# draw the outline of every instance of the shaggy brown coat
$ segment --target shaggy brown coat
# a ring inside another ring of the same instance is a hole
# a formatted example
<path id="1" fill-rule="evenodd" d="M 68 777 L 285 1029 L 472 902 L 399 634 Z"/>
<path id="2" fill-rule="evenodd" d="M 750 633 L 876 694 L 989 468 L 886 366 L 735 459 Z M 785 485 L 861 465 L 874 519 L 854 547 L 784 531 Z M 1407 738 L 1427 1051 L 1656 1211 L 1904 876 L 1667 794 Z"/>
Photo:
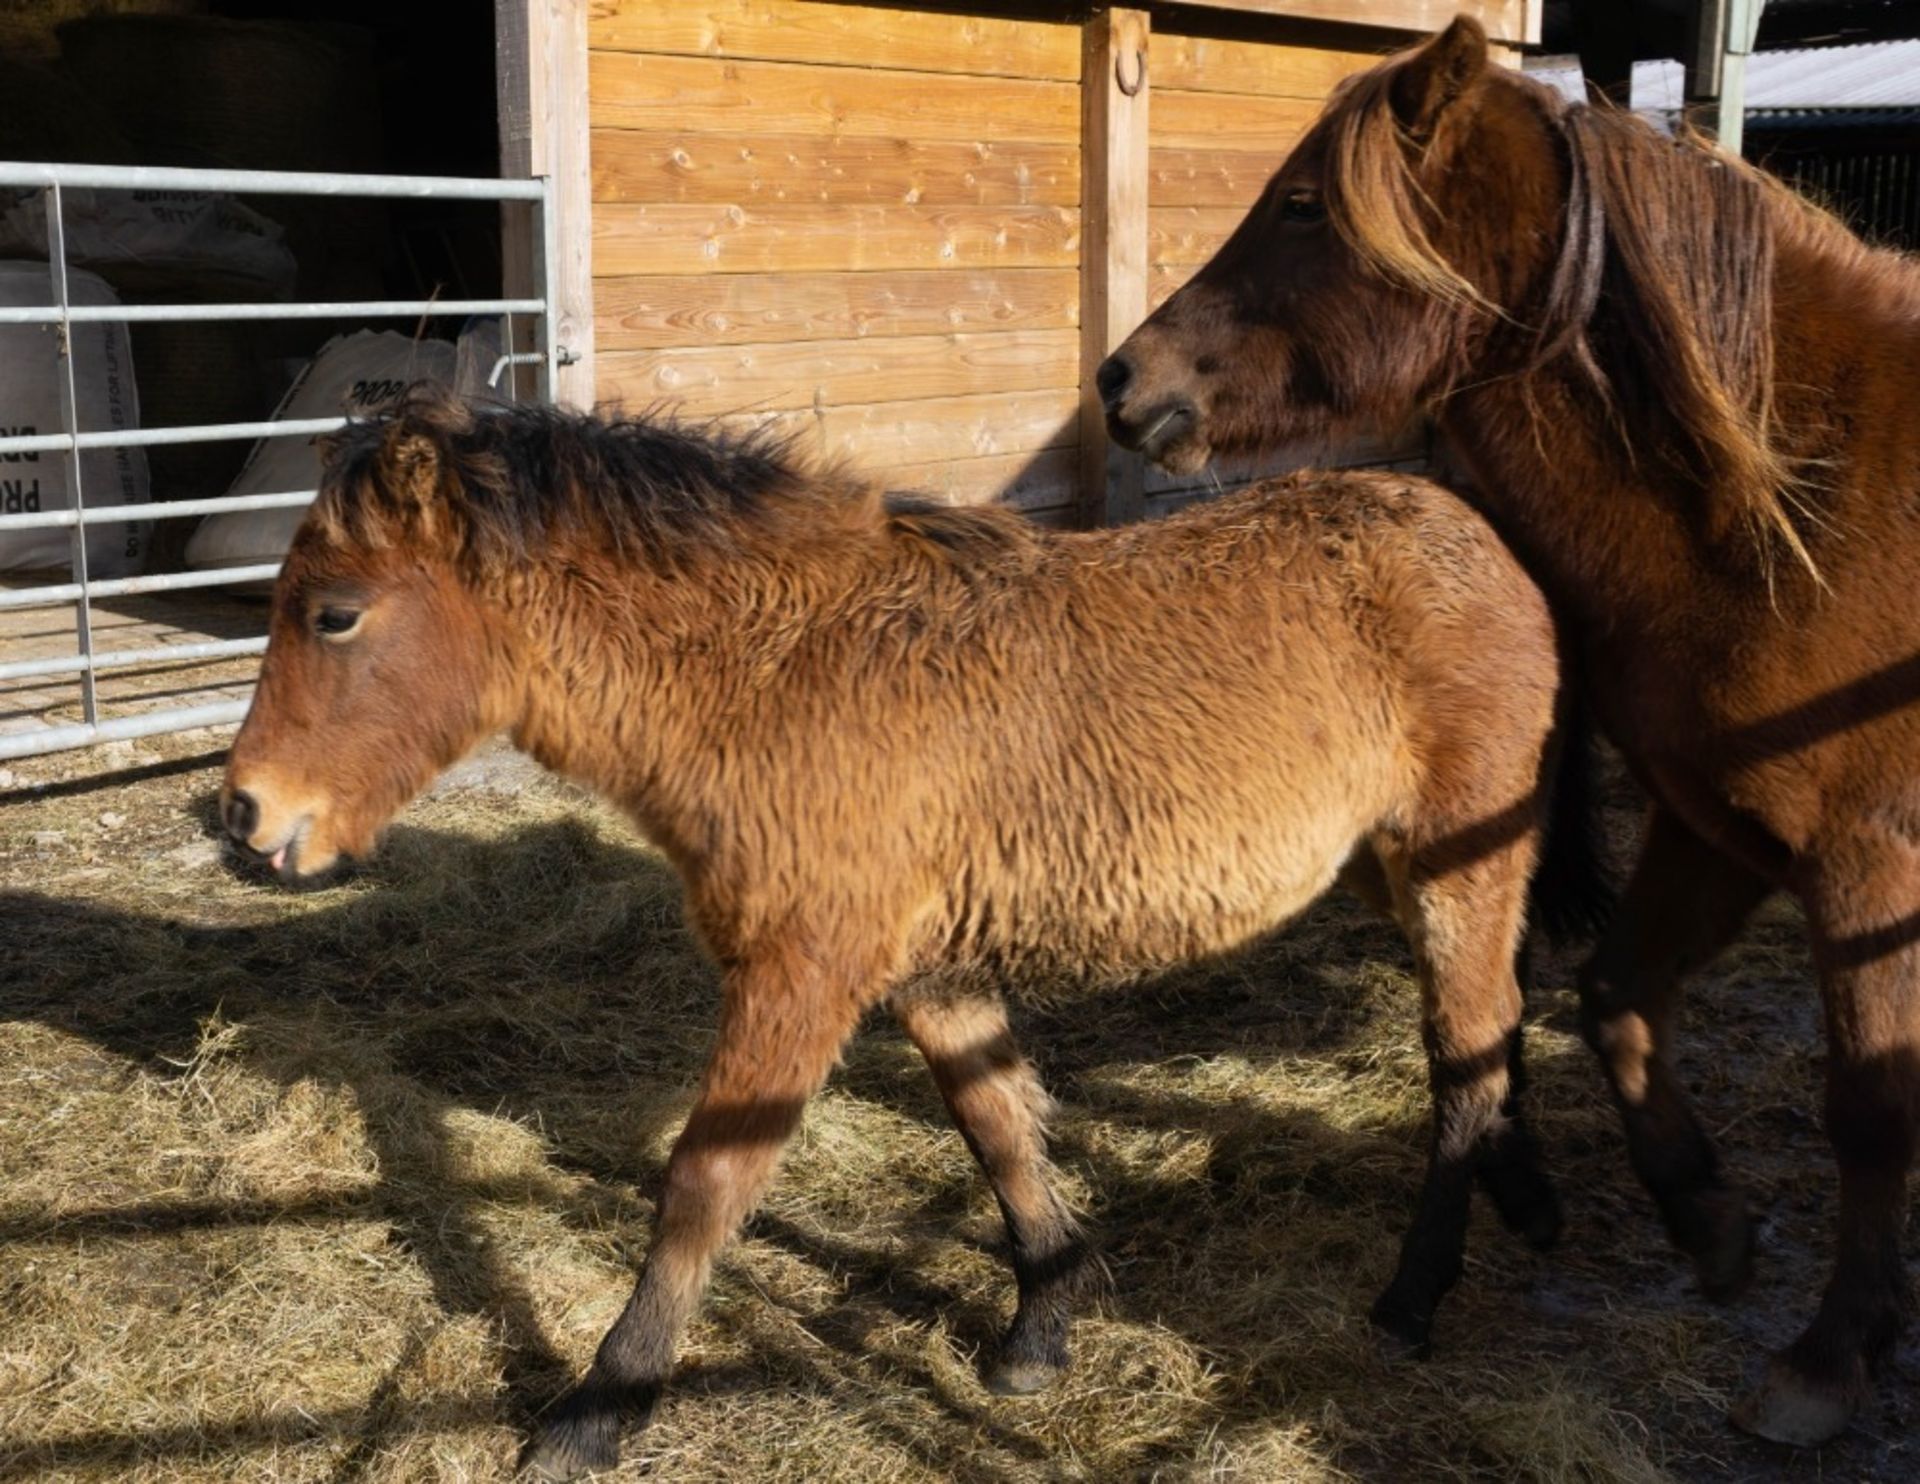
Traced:
<path id="1" fill-rule="evenodd" d="M 1717 952 L 1772 889 L 1786 887 L 1807 907 L 1830 1035 L 1827 1122 L 1841 1169 L 1839 1258 L 1817 1316 L 1734 1417 L 1767 1438 L 1813 1444 L 1844 1428 L 1912 1310 L 1900 1246 L 1920 1114 L 1920 612 L 1920 264 L 1863 242 L 1775 181 L 1697 141 L 1667 139 L 1627 114 L 1568 104 L 1542 85 L 1490 64 L 1478 24 L 1462 19 L 1430 43 L 1353 80 L 1339 92 L 1222 250 L 1126 342 L 1098 375 L 1115 436 L 1174 466 L 1346 426 L 1395 423 L 1427 407 L 1472 469 L 1474 496 L 1545 588 L 1571 638 L 1594 709 L 1657 802 L 1648 842 L 1614 928 L 1584 974 L 1587 1025 L 1621 1105 L 1633 1160 L 1710 1295 L 1731 1297 L 1750 1275 L 1752 1232 L 1669 1063 L 1680 976 Z"/>
<path id="2" fill-rule="evenodd" d="M 666 426 L 520 409 L 476 418 L 454 405 L 421 404 L 346 435 L 279 580 L 261 686 L 229 759 L 224 805 L 232 835 L 288 881 L 310 880 L 356 852 L 434 772 L 503 727 L 538 760 L 617 801 L 682 873 L 688 913 L 724 974 L 718 1042 L 670 1169 L 645 1274 L 583 1384 L 550 1418 L 533 1462 L 556 1477 L 614 1460 L 620 1413 L 649 1409 L 716 1252 L 748 1212 L 787 1137 L 865 1010 L 887 1001 L 922 1051 L 1006 1213 L 1021 1301 L 992 1382 L 1028 1391 L 1062 1369 L 1080 1243 L 1046 1176 L 1040 1088 L 1009 1034 L 1001 986 L 1061 974 L 1111 980 L 1233 949 L 1289 920 L 1348 869 L 1406 925 L 1419 968 L 1437 1108 L 1432 1164 L 1399 1270 L 1375 1313 L 1407 1345 L 1424 1346 L 1435 1307 L 1460 1270 L 1469 1184 L 1477 1171 L 1510 1224 L 1545 1242 L 1557 1218 L 1515 1103 L 1520 999 L 1513 972 L 1556 704 L 1556 643 L 1543 600 L 1480 517 L 1431 483 L 1385 473 L 1295 477 L 1139 529 L 1047 534 L 1012 512 L 891 503 L 852 479 L 810 473 L 764 447 L 721 444 Z"/>

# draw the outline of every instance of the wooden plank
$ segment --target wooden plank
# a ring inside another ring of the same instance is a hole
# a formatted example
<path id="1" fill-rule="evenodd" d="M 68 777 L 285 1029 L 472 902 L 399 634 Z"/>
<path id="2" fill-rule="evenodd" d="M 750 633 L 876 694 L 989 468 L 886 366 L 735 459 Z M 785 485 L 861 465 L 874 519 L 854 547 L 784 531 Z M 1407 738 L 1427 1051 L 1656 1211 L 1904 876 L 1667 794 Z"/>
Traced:
<path id="1" fill-rule="evenodd" d="M 727 428 L 765 427 L 794 438 L 799 447 L 830 457 L 846 457 L 871 470 L 948 460 L 1037 452 L 1044 449 L 1070 447 L 1077 441 L 1078 393 L 1072 389 L 1033 392 L 992 394 L 797 411 L 744 414 L 718 419 Z"/>
<path id="2" fill-rule="evenodd" d="M 1075 145 L 1010 141 L 926 141 L 917 139 L 755 134 L 699 135 L 682 130 L 650 131 L 602 129 L 592 136 L 592 189 L 595 202 L 653 202 L 861 204 L 1078 205 L 1080 157 Z"/>
<path id="3" fill-rule="evenodd" d="M 795 274 L 719 274 L 696 278 L 673 275 L 597 279 L 597 340 L 603 351 L 667 346 L 848 339 L 854 337 L 1001 330 L 1070 328 L 1079 324 L 1078 274 L 1071 268 Z"/>
<path id="4" fill-rule="evenodd" d="M 1063 24 L 796 0 L 592 0 L 589 33 L 593 49 L 749 59 L 800 61 L 836 65 L 1078 81 L 1080 58 L 1076 28 Z"/>
<path id="5" fill-rule="evenodd" d="M 1276 148 L 1259 151 L 1160 147 L 1151 150 L 1149 173 L 1149 207 L 1231 206 L 1244 210 L 1256 200 L 1278 166 L 1283 163 L 1297 140 L 1281 141 Z"/>
<path id="6" fill-rule="evenodd" d="M 1149 153 L 1148 12 L 1139 9 L 1113 8 L 1095 14 L 1084 26 L 1082 153 L 1085 171 L 1083 215 L 1087 238 L 1082 257 L 1080 494 L 1085 524 L 1116 524 L 1139 518 L 1142 508 L 1142 459 L 1110 443 L 1095 378 L 1099 365 L 1146 315 L 1148 157 Z"/>
<path id="7" fill-rule="evenodd" d="M 667 400 L 691 415 L 708 416 L 747 410 L 779 410 L 1077 386 L 1079 332 L 1062 329 L 951 335 L 870 337 L 864 339 L 614 352 L 602 354 L 599 396 L 638 405 Z"/>
<path id="8" fill-rule="evenodd" d="M 1206 262 L 1245 217 L 1244 208 L 1227 207 L 1157 207 L 1148 211 L 1148 260 L 1155 265 L 1198 265 Z"/>
<path id="9" fill-rule="evenodd" d="M 1079 211 L 1058 207 L 757 206 L 750 209 L 699 204 L 633 205 L 602 204 L 595 210 L 592 229 L 594 260 L 601 275 L 870 270 L 901 268 L 1048 267 L 1076 264 L 1079 247 Z"/>
<path id="10" fill-rule="evenodd" d="M 499 58 L 496 81 L 502 176 L 548 176 L 557 256 L 544 266 L 552 311 L 550 333 L 563 354 L 552 393 L 559 402 L 584 408 L 592 404 L 594 388 L 594 324 L 591 251 L 590 144 L 587 114 L 587 50 L 585 12 L 577 0 L 495 0 L 496 51 Z M 511 296 L 535 294 L 541 256 L 539 215 L 523 204 L 502 209 L 503 276 Z M 535 344 L 530 323 L 518 332 L 518 344 Z M 530 376 L 518 384 L 530 395 L 538 382 Z"/>
<path id="11" fill-rule="evenodd" d="M 1156 310 L 1196 273 L 1201 263 L 1162 264 L 1157 262 L 1149 268 L 1148 297 L 1149 312 Z"/>
<path id="12" fill-rule="evenodd" d="M 1320 112 L 1321 102 L 1287 98 L 1268 98 L 1245 95 L 1156 90 L 1152 122 L 1152 143 L 1157 146 L 1273 151 L 1276 162 Z"/>
<path id="13" fill-rule="evenodd" d="M 1381 53 L 1334 50 L 1171 34 L 1161 31 L 1154 39 L 1154 84 L 1158 89 L 1239 93 L 1320 101 L 1344 78 L 1379 63 Z"/>
<path id="14" fill-rule="evenodd" d="M 1077 134 L 1078 88 L 1065 82 L 962 76 L 596 51 L 590 55 L 590 114 L 594 128 L 675 129 L 695 133 L 836 135 L 970 141 L 986 138 L 1072 143 Z"/>
<path id="15" fill-rule="evenodd" d="M 1493 38 L 1523 44 L 1539 42 L 1543 0 L 1193 0 L 1188 8 L 1230 11 L 1423 33 L 1440 30 L 1461 12 L 1477 17 Z"/>
<path id="16" fill-rule="evenodd" d="M 894 465 L 872 470 L 874 477 L 889 489 L 926 494 L 950 503 L 963 504 L 1001 503 L 1025 510 L 1075 507 L 1079 469 L 1079 451 L 1076 443 L 1034 452 Z"/>

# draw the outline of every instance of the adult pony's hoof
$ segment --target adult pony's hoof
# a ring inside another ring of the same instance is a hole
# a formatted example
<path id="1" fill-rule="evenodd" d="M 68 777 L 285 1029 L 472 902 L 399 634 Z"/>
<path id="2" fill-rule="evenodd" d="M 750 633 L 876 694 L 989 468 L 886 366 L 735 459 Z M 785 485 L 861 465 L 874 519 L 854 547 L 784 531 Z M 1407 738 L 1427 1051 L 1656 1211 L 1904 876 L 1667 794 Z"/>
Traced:
<path id="1" fill-rule="evenodd" d="M 1693 1198 L 1685 1223 L 1683 1245 L 1693 1258 L 1700 1288 L 1709 1300 L 1720 1305 L 1731 1302 L 1745 1290 L 1753 1278 L 1755 1242 L 1753 1228 L 1740 1191 L 1719 1185 Z"/>
<path id="2" fill-rule="evenodd" d="M 1845 1431 L 1870 1390 L 1863 1372 L 1848 1381 L 1822 1382 L 1807 1378 L 1783 1356 L 1775 1356 L 1760 1385 L 1734 1405 L 1728 1417 L 1740 1429 L 1768 1440 L 1797 1447 L 1814 1447 L 1829 1441 Z"/>
<path id="3" fill-rule="evenodd" d="M 1369 1315 L 1378 1351 L 1389 1363 L 1427 1360 L 1431 1355 L 1431 1316 L 1416 1315 L 1395 1297 L 1391 1289 L 1376 1300 Z"/>
<path id="4" fill-rule="evenodd" d="M 1021 1359 L 1002 1355 L 983 1376 L 983 1383 L 989 1392 L 1002 1396 L 1023 1396 L 1035 1394 L 1053 1385 L 1067 1370 L 1065 1363 Z"/>

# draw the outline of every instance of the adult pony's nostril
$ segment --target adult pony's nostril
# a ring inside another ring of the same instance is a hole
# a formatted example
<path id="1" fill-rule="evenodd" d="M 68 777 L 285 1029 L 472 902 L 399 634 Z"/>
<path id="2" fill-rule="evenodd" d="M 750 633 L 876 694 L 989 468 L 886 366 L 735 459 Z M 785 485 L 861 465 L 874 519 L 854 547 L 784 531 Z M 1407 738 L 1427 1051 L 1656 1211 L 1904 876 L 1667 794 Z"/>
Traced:
<path id="1" fill-rule="evenodd" d="M 228 833 L 236 840 L 244 844 L 250 840 L 259 826 L 260 812 L 257 802 L 250 793 L 237 788 L 231 793 L 225 808 L 225 822 Z"/>
<path id="2" fill-rule="evenodd" d="M 1105 359 L 1097 369 L 1095 377 L 1096 387 L 1104 408 L 1112 410 L 1133 377 L 1133 367 L 1117 352 Z"/>

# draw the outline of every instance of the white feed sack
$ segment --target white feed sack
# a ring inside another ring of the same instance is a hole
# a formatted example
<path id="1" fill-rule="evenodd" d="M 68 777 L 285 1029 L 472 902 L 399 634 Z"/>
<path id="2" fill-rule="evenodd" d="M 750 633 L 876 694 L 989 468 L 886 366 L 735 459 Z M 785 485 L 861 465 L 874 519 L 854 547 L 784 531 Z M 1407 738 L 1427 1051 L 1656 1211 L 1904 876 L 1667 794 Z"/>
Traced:
<path id="1" fill-rule="evenodd" d="M 293 296 L 298 268 L 281 226 L 229 195 L 144 189 L 105 191 L 77 188 L 63 192 L 66 260 L 98 269 L 126 287 L 128 279 L 158 273 L 169 283 L 182 278 L 245 296 L 284 300 Z M 48 250 L 44 192 L 34 188 L 0 195 L 0 256 L 44 256 Z"/>
<path id="2" fill-rule="evenodd" d="M 65 373 L 54 326 L 0 324 L 0 435 L 20 436 L 63 432 Z M 106 322 L 73 325 L 74 383 L 81 431 L 94 432 L 138 428 L 139 406 L 125 324 Z M 70 456 L 63 452 L 0 455 L 0 514 L 71 509 Z M 150 497 L 146 454 L 137 447 L 89 450 L 80 461 L 84 503 L 93 507 L 146 503 Z M 90 577 L 125 576 L 139 567 L 148 527 L 147 522 L 115 522 L 89 526 L 86 549 Z M 0 531 L 0 571 L 69 567 L 72 556 L 69 527 Z M 55 299 L 45 262 L 0 262 L 0 306 L 47 306 Z M 107 284 L 90 273 L 68 271 L 69 301 L 76 305 L 111 305 L 119 302 Z"/>
<path id="3" fill-rule="evenodd" d="M 418 341 L 398 332 L 360 331 L 330 339 L 292 385 L 273 414 L 274 421 L 350 416 L 373 416 L 394 404 L 412 385 L 425 380 L 453 384 L 457 350 L 444 341 Z M 186 546 L 187 562 L 196 567 L 242 566 L 279 561 L 306 513 L 302 507 L 215 514 L 204 519 Z M 260 439 L 227 493 L 236 496 L 315 490 L 321 473 L 318 438 L 282 437 Z"/>

